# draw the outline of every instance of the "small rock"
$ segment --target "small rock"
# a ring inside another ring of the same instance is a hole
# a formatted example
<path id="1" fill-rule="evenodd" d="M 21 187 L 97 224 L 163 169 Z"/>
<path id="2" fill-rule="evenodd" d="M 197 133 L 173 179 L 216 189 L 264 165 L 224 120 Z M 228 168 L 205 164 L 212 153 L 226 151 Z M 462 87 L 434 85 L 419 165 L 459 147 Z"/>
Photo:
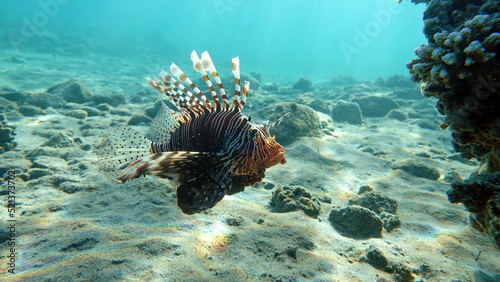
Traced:
<path id="1" fill-rule="evenodd" d="M 352 199 L 348 201 L 348 205 L 356 205 L 364 207 L 378 214 L 382 212 L 386 212 L 396 214 L 397 208 L 398 207 L 397 202 L 393 199 L 387 197 L 375 192 L 367 192 L 360 197 L 356 199 Z"/>
<path id="2" fill-rule="evenodd" d="M 294 91 L 295 90 L 299 90 L 303 92 L 307 92 L 315 90 L 314 89 L 310 80 L 304 78 L 300 78 L 293 86 Z"/>
<path id="3" fill-rule="evenodd" d="M 116 108 L 111 110 L 111 114 L 122 116 L 131 116 L 133 115 L 132 112 L 126 109 L 118 108 Z"/>
<path id="4" fill-rule="evenodd" d="M 105 103 L 115 107 L 121 104 L 126 104 L 126 98 L 124 94 L 122 93 L 112 93 L 114 94 L 104 95 L 95 94 L 92 98 L 95 104 L 101 104 Z"/>
<path id="5" fill-rule="evenodd" d="M 393 119 L 400 121 L 404 121 L 408 118 L 407 117 L 405 113 L 398 110 L 391 110 L 388 114 L 387 116 Z"/>
<path id="6" fill-rule="evenodd" d="M 127 124 L 130 125 L 138 125 L 142 123 L 146 125 L 152 124 L 151 123 L 152 119 L 148 117 L 143 114 L 134 114 L 130 119 Z"/>
<path id="7" fill-rule="evenodd" d="M 79 119 L 83 119 L 87 118 L 88 114 L 86 111 L 78 109 L 74 109 L 76 110 L 72 110 L 65 113 L 65 116 L 68 116 L 73 117 Z"/>
<path id="8" fill-rule="evenodd" d="M 112 106 L 106 103 L 101 103 L 103 104 L 99 104 L 96 108 L 101 111 L 106 111 L 108 112 L 112 110 Z"/>
<path id="9" fill-rule="evenodd" d="M 62 132 L 58 132 L 52 137 L 41 145 L 41 146 L 54 147 L 58 148 L 61 147 L 71 147 L 75 146 L 74 142 L 73 141 L 69 136 Z"/>
<path id="10" fill-rule="evenodd" d="M 281 212 L 279 213 L 301 210 L 309 216 L 314 218 L 318 217 L 321 206 L 320 202 L 315 198 L 313 198 L 311 193 L 304 188 L 300 186 L 284 186 L 280 187 L 274 191 L 270 203 L 273 212 Z"/>
<path id="11" fill-rule="evenodd" d="M 334 207 L 333 208 L 329 216 L 329 221 L 337 232 L 344 236 L 356 239 L 381 238 L 382 237 L 381 233 L 383 225 L 382 221 L 375 213 L 368 209 L 360 206 L 353 205 L 344 208 Z"/>
<path id="12" fill-rule="evenodd" d="M 90 101 L 94 93 L 84 85 L 81 80 L 75 79 L 71 79 L 65 82 L 60 83 L 48 88 L 46 92 L 62 97 L 65 101 L 69 102 L 80 103 L 84 103 Z"/>
<path id="13" fill-rule="evenodd" d="M 444 181 L 448 183 L 459 182 L 463 182 L 464 179 L 462 177 L 458 172 L 454 171 L 449 171 L 451 172 L 446 173 L 444 177 L 443 178 Z"/>
<path id="14" fill-rule="evenodd" d="M 389 98 L 385 97 L 375 96 L 370 96 L 352 100 L 357 103 L 358 103 L 361 109 L 362 115 L 365 117 L 382 117 L 388 114 L 391 110 L 399 107 L 399 105 L 395 102 Z"/>
<path id="15" fill-rule="evenodd" d="M 88 116 L 100 116 L 101 114 L 101 112 L 97 109 L 90 107 L 81 107 L 81 110 L 83 110 L 87 112 Z"/>
<path id="16" fill-rule="evenodd" d="M 362 124 L 362 115 L 360 107 L 357 103 L 347 102 L 341 100 L 331 109 L 333 120 L 339 122 L 346 122 L 351 124 L 358 125 Z"/>
<path id="17" fill-rule="evenodd" d="M 415 85 L 415 83 L 411 81 L 408 77 L 407 77 L 403 75 L 397 74 L 392 76 L 391 76 L 386 79 L 384 85 L 386 87 L 394 87 L 413 88 Z"/>
<path id="18" fill-rule="evenodd" d="M 330 85 L 337 86 L 344 86 L 353 85 L 357 83 L 356 79 L 350 75 L 342 74 L 341 75 L 337 75 L 332 77 L 330 81 Z"/>
<path id="19" fill-rule="evenodd" d="M 386 272 L 389 265 L 389 261 L 388 260 L 382 252 L 373 246 L 370 246 L 369 250 L 366 253 L 360 260 L 363 262 L 366 262 L 375 268 Z"/>
<path id="20" fill-rule="evenodd" d="M 440 175 L 439 171 L 436 168 L 430 167 L 419 161 L 412 159 L 407 159 L 393 166 L 393 169 L 400 169 L 406 172 L 415 176 L 432 180 L 436 180 L 439 179 Z"/>
<path id="21" fill-rule="evenodd" d="M 276 84 L 274 83 L 266 83 L 262 85 L 261 89 L 265 91 L 271 92 L 275 92 L 278 91 L 278 88 Z"/>
<path id="22" fill-rule="evenodd" d="M 371 192 L 374 191 L 374 187 L 368 184 L 367 184 L 360 186 L 360 187 L 357 194 L 360 195 L 367 192 Z"/>
<path id="23" fill-rule="evenodd" d="M 29 105 L 27 105 L 19 107 L 19 112 L 24 116 L 30 117 L 43 114 L 43 111 L 38 107 L 33 106 Z"/>
<path id="24" fill-rule="evenodd" d="M 242 226 L 240 225 L 244 222 L 244 218 L 240 216 L 235 216 L 231 215 L 224 219 L 224 221 L 230 226 Z"/>
<path id="25" fill-rule="evenodd" d="M 330 114 L 330 110 L 325 102 L 317 98 L 316 98 L 314 94 L 310 92 L 308 92 L 298 96 L 295 100 L 296 103 L 305 105 L 310 107 L 315 110 L 329 115 Z"/>
<path id="26" fill-rule="evenodd" d="M 52 174 L 52 172 L 51 171 L 47 169 L 35 168 L 36 169 L 31 169 L 28 171 L 29 175 L 29 180 L 37 179 L 44 176 Z"/>
<path id="27" fill-rule="evenodd" d="M 384 212 L 383 212 L 379 214 L 379 216 L 382 220 L 384 229 L 388 232 L 390 232 L 395 229 L 400 227 L 401 226 L 401 222 L 398 216 L 395 215 L 390 213 Z"/>
<path id="28" fill-rule="evenodd" d="M 66 104 L 65 100 L 58 96 L 47 93 L 38 93 L 40 94 L 35 94 L 29 95 L 29 96 L 26 103 L 32 105 L 37 106 L 43 109 L 47 109 L 47 108 L 51 107 L 55 109 L 61 108 Z"/>

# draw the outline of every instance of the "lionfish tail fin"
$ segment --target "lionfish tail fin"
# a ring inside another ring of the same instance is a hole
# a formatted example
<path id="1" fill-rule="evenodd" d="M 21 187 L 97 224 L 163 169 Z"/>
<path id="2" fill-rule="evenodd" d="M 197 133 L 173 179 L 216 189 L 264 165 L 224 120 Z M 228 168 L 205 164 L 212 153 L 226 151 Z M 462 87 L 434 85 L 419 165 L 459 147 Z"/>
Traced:
<path id="1" fill-rule="evenodd" d="M 117 126 L 113 126 L 111 131 L 108 131 L 107 135 L 103 137 L 100 143 L 97 147 L 99 168 L 101 172 L 111 179 L 116 179 L 121 173 L 120 168 L 128 165 L 135 160 L 149 154 L 149 150 L 151 142 L 136 130 L 127 126 L 119 125 Z"/>

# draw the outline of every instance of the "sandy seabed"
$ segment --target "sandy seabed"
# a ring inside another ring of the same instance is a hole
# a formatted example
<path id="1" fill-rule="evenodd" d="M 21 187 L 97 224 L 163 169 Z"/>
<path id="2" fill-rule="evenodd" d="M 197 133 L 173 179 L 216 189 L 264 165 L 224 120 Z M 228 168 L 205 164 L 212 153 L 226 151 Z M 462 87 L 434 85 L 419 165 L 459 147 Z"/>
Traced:
<path id="1" fill-rule="evenodd" d="M 493 281 L 500 272 L 500 254 L 489 238 L 470 226 L 464 206 L 449 203 L 446 194 L 451 185 L 445 178 L 451 171 L 464 178 L 477 169 L 478 163 L 461 159 L 453 150 L 449 131 L 437 128 L 441 119 L 431 99 L 409 100 L 400 104 L 399 111 L 416 114 L 402 122 L 390 117 L 364 117 L 362 126 L 333 122 L 329 116 L 320 114 L 324 128 L 322 137 L 303 137 L 286 147 L 287 163 L 268 169 L 263 183 L 232 196 L 227 196 L 213 208 L 200 214 L 184 215 L 177 206 L 174 187 L 167 181 L 150 177 L 121 184 L 112 181 L 100 172 L 96 146 L 114 121 L 125 125 L 135 113 L 141 114 L 160 97 L 151 91 L 145 94 L 144 103 L 129 103 L 113 107 L 115 111 L 99 110 L 98 115 L 78 118 L 65 113 L 92 105 L 71 103 L 60 109 L 44 109 L 41 115 L 21 116 L 15 103 L 6 112 L 9 122 L 16 125 L 15 149 L 0 155 L 0 168 L 19 171 L 16 187 L 16 274 L 7 273 L 6 263 L 8 250 L 3 244 L 0 271 L 4 281 L 304 281 L 411 281 L 395 272 L 373 266 L 364 259 L 369 250 L 377 249 L 390 264 L 410 270 L 415 281 Z M 77 58 L 35 54 L 16 55 L 1 51 L 0 84 L 8 84 L 16 89 L 40 92 L 55 84 L 74 78 L 81 79 L 94 93 L 105 94 L 116 92 L 137 93 L 150 89 L 143 77 L 157 72 L 156 63 L 126 62 L 112 58 L 96 56 Z M 340 235 L 328 220 L 332 206 L 347 207 L 348 199 L 356 199 L 359 187 L 368 183 L 379 193 L 396 201 L 401 226 L 390 232 L 383 230 L 381 238 L 357 240 Z M 303 186 L 316 197 L 332 199 L 322 203 L 318 218 L 309 217 L 302 211 L 274 213 L 269 206 L 273 190 L 285 185 Z M 442 176 L 436 180 L 417 176 L 394 166 L 406 159 L 413 159 L 427 167 L 437 169 Z M 280 94 L 259 92 L 255 97 L 249 96 L 248 105 L 260 97 L 272 98 L 276 101 L 291 100 Z M 68 146 L 46 144 L 57 133 L 70 138 Z M 419 126 L 420 122 L 435 123 L 436 129 Z M 134 126 L 138 131 L 147 132 L 147 124 Z M 389 90 L 372 95 L 392 97 Z M 2 196 L 1 206 L 7 207 L 6 196 Z M 2 211 L 2 218 L 7 218 L 7 212 Z"/>

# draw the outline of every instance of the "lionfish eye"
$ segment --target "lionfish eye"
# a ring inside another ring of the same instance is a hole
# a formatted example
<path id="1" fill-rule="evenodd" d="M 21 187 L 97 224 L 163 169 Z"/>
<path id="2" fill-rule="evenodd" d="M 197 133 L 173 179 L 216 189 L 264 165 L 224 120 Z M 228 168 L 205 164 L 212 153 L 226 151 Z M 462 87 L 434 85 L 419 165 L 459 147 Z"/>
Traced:
<path id="1" fill-rule="evenodd" d="M 257 137 L 257 132 L 258 130 L 254 128 L 250 128 L 252 129 L 249 129 L 248 136 L 253 140 L 255 140 Z"/>

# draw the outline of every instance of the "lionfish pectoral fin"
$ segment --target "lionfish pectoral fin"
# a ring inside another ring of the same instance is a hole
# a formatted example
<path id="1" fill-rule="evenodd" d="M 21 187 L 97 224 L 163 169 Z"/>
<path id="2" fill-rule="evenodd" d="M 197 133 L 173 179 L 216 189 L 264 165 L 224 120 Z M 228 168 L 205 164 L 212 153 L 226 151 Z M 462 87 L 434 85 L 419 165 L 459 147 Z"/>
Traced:
<path id="1" fill-rule="evenodd" d="M 122 173 L 121 170 L 131 164 L 135 160 L 149 154 L 149 150 L 151 142 L 136 130 L 128 126 L 119 125 L 117 126 L 112 126 L 110 130 L 108 130 L 106 136 L 104 136 L 97 147 L 98 155 L 99 170 L 111 179 L 115 179 Z"/>
<path id="2" fill-rule="evenodd" d="M 211 208 L 217 204 L 228 192 L 231 188 L 231 179 L 229 170 L 223 168 L 211 167 L 194 178 L 181 184 L 177 189 L 178 205 L 185 214 L 195 214 Z"/>
<path id="3" fill-rule="evenodd" d="M 186 181 L 183 179 L 188 179 L 192 178 L 199 172 L 204 170 L 204 166 L 210 166 L 212 161 L 217 159 L 219 156 L 213 153 L 201 152 L 175 151 L 171 152 L 161 152 L 152 154 L 138 159 L 128 165 L 124 170 L 130 170 L 126 173 L 117 178 L 117 180 L 123 183 L 129 180 L 137 178 L 147 174 L 161 178 L 165 178 L 176 181 Z"/>
<path id="4" fill-rule="evenodd" d="M 149 134 L 152 141 L 160 144 L 168 142 L 170 138 L 172 132 L 174 132 L 180 125 L 180 124 L 177 118 L 178 117 L 178 113 L 171 109 L 163 102 L 161 102 L 161 107 L 152 122 L 149 129 Z"/>

